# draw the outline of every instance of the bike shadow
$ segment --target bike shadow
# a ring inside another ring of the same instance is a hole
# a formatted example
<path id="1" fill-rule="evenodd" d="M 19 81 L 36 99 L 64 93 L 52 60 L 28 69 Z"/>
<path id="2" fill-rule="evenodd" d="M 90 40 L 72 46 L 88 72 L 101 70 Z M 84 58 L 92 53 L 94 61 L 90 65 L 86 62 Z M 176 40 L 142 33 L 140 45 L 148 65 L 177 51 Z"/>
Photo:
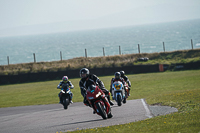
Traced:
<path id="1" fill-rule="evenodd" d="M 101 119 L 90 120 L 77 122 L 69 123 L 57 125 L 51 126 L 52 127 L 62 126 L 69 125 L 79 124 L 84 123 L 94 122 L 98 121 L 102 121 L 105 120 L 101 118 Z"/>
<path id="2" fill-rule="evenodd" d="M 110 107 L 113 108 L 119 108 L 123 106 L 124 105 L 119 106 L 115 104 L 112 106 Z"/>

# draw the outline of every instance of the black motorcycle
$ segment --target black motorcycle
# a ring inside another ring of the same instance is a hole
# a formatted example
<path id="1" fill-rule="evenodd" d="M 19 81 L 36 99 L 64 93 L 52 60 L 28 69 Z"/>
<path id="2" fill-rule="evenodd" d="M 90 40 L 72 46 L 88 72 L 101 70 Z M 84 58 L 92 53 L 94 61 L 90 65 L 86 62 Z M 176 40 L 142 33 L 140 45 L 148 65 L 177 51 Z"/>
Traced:
<path id="1" fill-rule="evenodd" d="M 70 89 L 71 88 L 65 87 L 61 89 L 60 94 L 62 101 L 62 102 L 64 109 L 67 109 L 69 104 L 70 104 L 70 103 L 72 99 L 72 93 Z"/>

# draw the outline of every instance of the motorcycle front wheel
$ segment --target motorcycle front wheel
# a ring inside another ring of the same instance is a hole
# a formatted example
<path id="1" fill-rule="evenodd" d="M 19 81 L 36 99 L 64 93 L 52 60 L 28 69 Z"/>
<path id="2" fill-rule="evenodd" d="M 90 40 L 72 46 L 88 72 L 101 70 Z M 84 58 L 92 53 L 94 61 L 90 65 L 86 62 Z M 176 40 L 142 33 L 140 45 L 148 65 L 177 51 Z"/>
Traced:
<path id="1" fill-rule="evenodd" d="M 63 103 L 64 109 L 67 109 L 69 104 L 69 99 L 68 98 L 64 98 Z"/>
<path id="2" fill-rule="evenodd" d="M 117 95 L 117 102 L 118 106 L 121 106 L 122 105 L 121 100 L 121 96 L 119 95 Z"/>
<path id="3" fill-rule="evenodd" d="M 100 102 L 96 103 L 96 105 L 98 112 L 102 117 L 103 119 L 107 119 L 107 115 L 105 110 L 103 106 L 102 106 Z"/>

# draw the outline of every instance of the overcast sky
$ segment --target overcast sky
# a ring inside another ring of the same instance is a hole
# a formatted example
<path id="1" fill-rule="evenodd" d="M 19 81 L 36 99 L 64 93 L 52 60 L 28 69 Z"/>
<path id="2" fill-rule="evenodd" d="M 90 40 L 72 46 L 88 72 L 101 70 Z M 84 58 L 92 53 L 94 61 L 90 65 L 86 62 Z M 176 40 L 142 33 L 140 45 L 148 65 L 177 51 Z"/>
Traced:
<path id="1" fill-rule="evenodd" d="M 40 29 L 36 31 L 37 27 L 43 27 L 45 32 L 57 32 L 65 30 L 75 30 L 93 28 L 99 28 L 131 25 L 149 23 L 164 22 L 188 19 L 200 18 L 200 0 L 0 0 L 0 36 L 5 35 L 13 33 L 20 34 L 19 28 L 23 31 L 28 34 L 34 33 L 40 33 Z M 50 31 L 48 27 L 54 27 Z"/>

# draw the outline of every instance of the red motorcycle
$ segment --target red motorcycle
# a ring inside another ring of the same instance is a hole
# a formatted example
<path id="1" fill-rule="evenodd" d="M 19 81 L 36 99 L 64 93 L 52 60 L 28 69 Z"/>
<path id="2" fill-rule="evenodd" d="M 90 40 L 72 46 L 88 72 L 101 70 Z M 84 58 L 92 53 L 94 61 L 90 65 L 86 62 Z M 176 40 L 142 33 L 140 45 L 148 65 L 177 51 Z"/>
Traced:
<path id="1" fill-rule="evenodd" d="M 125 82 L 124 88 L 125 90 L 125 97 L 126 97 L 123 102 L 126 103 L 126 99 L 128 98 L 129 94 L 128 84 Z"/>
<path id="2" fill-rule="evenodd" d="M 104 119 L 111 118 L 112 116 L 110 105 L 106 96 L 102 90 L 101 89 L 100 90 L 98 86 L 94 85 L 90 85 L 87 90 L 86 98 L 88 101 L 90 105 L 98 115 L 99 115 Z"/>

